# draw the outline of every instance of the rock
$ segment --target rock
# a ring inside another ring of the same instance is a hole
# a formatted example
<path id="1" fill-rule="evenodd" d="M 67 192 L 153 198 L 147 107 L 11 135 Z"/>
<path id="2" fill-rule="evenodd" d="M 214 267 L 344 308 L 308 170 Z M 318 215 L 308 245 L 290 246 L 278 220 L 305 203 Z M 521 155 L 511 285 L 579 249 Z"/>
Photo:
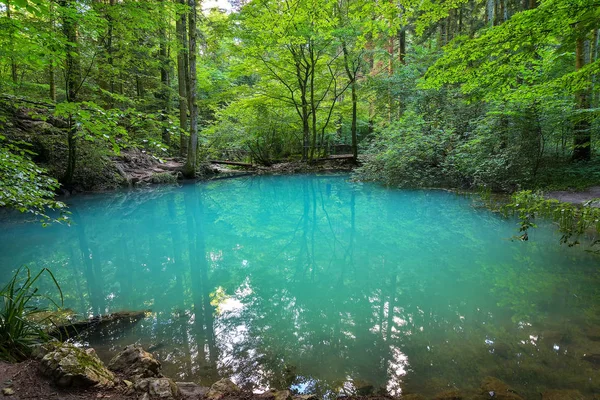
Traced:
<path id="1" fill-rule="evenodd" d="M 160 372 L 161 366 L 160 362 L 154 358 L 151 354 L 145 351 L 141 346 L 135 345 L 129 345 L 122 351 L 117 354 L 108 364 L 108 368 L 113 371 L 122 373 L 127 377 L 134 382 L 141 378 L 160 377 L 162 376 Z"/>
<path id="2" fill-rule="evenodd" d="M 259 397 L 263 399 L 274 400 L 292 400 L 292 396 L 290 391 L 288 390 L 280 390 L 282 391 L 271 390 L 260 395 Z"/>
<path id="3" fill-rule="evenodd" d="M 15 394 L 15 391 L 11 388 L 3 388 L 2 390 L 2 394 L 5 396 L 11 396 Z"/>
<path id="4" fill-rule="evenodd" d="M 587 362 L 591 363 L 594 368 L 600 368 L 600 354 L 594 354 L 588 354 L 584 355 L 582 359 Z"/>
<path id="5" fill-rule="evenodd" d="M 542 400 L 583 400 L 584 396 L 580 392 L 576 390 L 550 390 L 542 393 Z"/>
<path id="6" fill-rule="evenodd" d="M 236 385 L 228 378 L 223 378 L 212 385 L 209 390 L 206 397 L 209 400 L 219 400 L 225 397 L 229 394 L 238 394 L 241 392 L 240 388 Z"/>
<path id="7" fill-rule="evenodd" d="M 174 399 L 178 397 L 179 393 L 179 388 L 170 378 L 144 378 L 137 381 L 135 385 L 135 390 L 142 393 L 150 399 Z"/>
<path id="8" fill-rule="evenodd" d="M 210 388 L 201 386 L 191 382 L 176 382 L 177 387 L 178 386 L 180 394 L 185 398 L 190 398 L 197 399 L 205 396 L 208 392 Z"/>
<path id="9" fill-rule="evenodd" d="M 403 395 L 399 398 L 402 400 L 425 400 L 427 399 L 423 396 L 419 394 L 405 394 L 407 395 Z"/>
<path id="10" fill-rule="evenodd" d="M 481 393 L 489 398 L 501 400 L 523 400 L 511 387 L 502 381 L 496 378 L 488 376 L 484 378 L 481 384 Z"/>
<path id="11" fill-rule="evenodd" d="M 53 350 L 48 352 L 42 359 L 40 365 L 40 371 L 46 376 L 52 378 L 56 385 L 60 387 L 66 387 L 77 386 L 84 387 L 89 386 L 112 387 L 114 384 L 114 375 L 104 365 L 97 356 L 93 349 L 84 350 L 68 343 L 55 344 Z"/>
<path id="12" fill-rule="evenodd" d="M 462 400 L 463 398 L 458 389 L 451 389 L 443 392 L 439 393 L 433 397 L 433 400 Z"/>
<path id="13" fill-rule="evenodd" d="M 295 395 L 293 396 L 293 400 L 319 400 L 317 396 L 313 394 L 305 394 L 303 395 Z"/>

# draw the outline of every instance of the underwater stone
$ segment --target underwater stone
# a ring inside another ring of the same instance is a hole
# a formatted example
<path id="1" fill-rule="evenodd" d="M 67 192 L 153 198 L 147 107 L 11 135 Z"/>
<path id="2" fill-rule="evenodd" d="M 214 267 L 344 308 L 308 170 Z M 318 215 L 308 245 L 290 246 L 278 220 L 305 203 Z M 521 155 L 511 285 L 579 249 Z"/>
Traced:
<path id="1" fill-rule="evenodd" d="M 290 391 L 288 390 L 280 390 L 282 391 L 271 390 L 260 395 L 259 397 L 263 399 L 274 400 L 292 400 L 292 396 Z"/>
<path id="2" fill-rule="evenodd" d="M 237 394 L 241 392 L 240 388 L 236 385 L 228 378 L 223 378 L 212 385 L 207 395 L 207 399 L 212 400 L 219 400 L 225 397 L 229 394 Z"/>
<path id="3" fill-rule="evenodd" d="M 176 382 L 177 387 L 178 386 L 180 394 L 185 398 L 191 398 L 196 399 L 204 396 L 208 393 L 209 389 L 208 387 L 204 387 L 199 385 L 192 382 Z"/>
<path id="4" fill-rule="evenodd" d="M 433 397 L 433 400 L 462 400 L 463 396 L 461 394 L 458 389 L 452 389 L 439 393 Z"/>
<path id="5" fill-rule="evenodd" d="M 488 376 L 484 378 L 481 384 L 481 393 L 489 398 L 501 400 L 522 400 L 522 398 L 508 385 L 502 381 L 496 378 Z"/>
<path id="6" fill-rule="evenodd" d="M 114 376 L 104 365 L 97 356 L 93 349 L 84 350 L 68 343 L 54 344 L 54 348 L 43 357 L 40 364 L 40 370 L 42 374 L 51 378 L 58 387 L 69 387 L 74 386 L 85 387 L 89 386 L 112 387 L 114 384 Z"/>
<path id="7" fill-rule="evenodd" d="M 179 393 L 179 389 L 175 382 L 168 378 L 142 378 L 135 385 L 136 391 L 144 393 L 144 397 L 147 397 L 151 399 L 173 399 L 178 397 Z"/>
<path id="8" fill-rule="evenodd" d="M 580 392 L 576 390 L 550 390 L 542 393 L 542 400 L 583 400 L 584 396 Z"/>
<path id="9" fill-rule="evenodd" d="M 140 345 L 129 345 L 122 351 L 117 354 L 108 364 L 108 368 L 113 371 L 122 373 L 133 381 L 143 378 L 156 377 L 161 377 L 160 371 L 161 365 L 159 361 L 154 358 L 151 353 L 146 352 Z"/>

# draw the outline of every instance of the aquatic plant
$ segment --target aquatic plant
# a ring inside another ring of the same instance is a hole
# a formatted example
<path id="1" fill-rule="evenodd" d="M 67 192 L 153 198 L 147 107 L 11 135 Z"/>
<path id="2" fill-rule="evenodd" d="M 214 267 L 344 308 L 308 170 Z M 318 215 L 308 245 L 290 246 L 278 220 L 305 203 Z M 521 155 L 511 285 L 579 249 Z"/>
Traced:
<path id="1" fill-rule="evenodd" d="M 49 311 L 42 303 L 47 303 L 59 307 L 59 304 L 49 297 L 40 293 L 35 285 L 44 274 L 50 277 L 59 293 L 61 306 L 63 301 L 63 295 L 61 289 L 50 269 L 44 268 L 34 276 L 30 269 L 25 266 L 17 270 L 11 279 L 0 292 L 0 297 L 2 301 L 2 307 L 0 311 L 0 359 L 12 362 L 23 360 L 30 355 L 34 346 L 50 339 L 44 328 L 52 321 L 50 315 L 40 319 L 34 317 L 39 313 Z"/>

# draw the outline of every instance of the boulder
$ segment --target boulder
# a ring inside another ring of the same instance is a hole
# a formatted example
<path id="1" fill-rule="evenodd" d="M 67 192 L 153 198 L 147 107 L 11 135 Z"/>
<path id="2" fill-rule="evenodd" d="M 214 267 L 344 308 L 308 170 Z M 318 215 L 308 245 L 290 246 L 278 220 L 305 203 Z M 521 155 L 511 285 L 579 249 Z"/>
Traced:
<path id="1" fill-rule="evenodd" d="M 53 379 L 56 385 L 60 387 L 69 387 L 73 386 L 82 387 L 96 386 L 101 387 L 112 387 L 114 384 L 114 375 L 108 370 L 97 356 L 93 349 L 89 349 L 85 350 L 68 343 L 63 343 L 59 344 L 54 344 L 52 350 L 47 352 L 40 362 L 40 370 L 42 374 Z"/>
<path id="2" fill-rule="evenodd" d="M 176 382 L 177 387 L 178 386 L 180 394 L 184 398 L 196 399 L 204 397 L 208 393 L 209 389 L 208 387 L 204 387 L 196 384 L 192 382 Z"/>
<path id="3" fill-rule="evenodd" d="M 154 358 L 151 353 L 146 352 L 140 345 L 129 345 L 110 360 L 108 368 L 113 371 L 121 373 L 129 379 L 135 382 L 136 381 L 143 378 L 162 377 L 160 372 L 161 366 L 160 362 Z"/>
<path id="4" fill-rule="evenodd" d="M 176 399 L 179 395 L 179 389 L 175 382 L 168 378 L 142 378 L 135 383 L 135 391 L 143 393 L 143 397 L 151 399 Z"/>
<path id="5" fill-rule="evenodd" d="M 227 378 L 223 378 L 212 385 L 209 390 L 206 396 L 207 400 L 220 400 L 228 395 L 235 395 L 240 393 L 241 389 L 237 385 Z"/>
<path id="6" fill-rule="evenodd" d="M 550 390 L 542 393 L 542 400 L 583 400 L 584 396 L 580 392 L 576 390 Z"/>

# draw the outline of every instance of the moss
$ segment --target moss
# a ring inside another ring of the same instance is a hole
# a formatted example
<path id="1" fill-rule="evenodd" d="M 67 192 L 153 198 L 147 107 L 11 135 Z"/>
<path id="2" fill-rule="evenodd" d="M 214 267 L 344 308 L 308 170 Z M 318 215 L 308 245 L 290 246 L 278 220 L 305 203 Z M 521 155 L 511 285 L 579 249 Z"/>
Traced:
<path id="1" fill-rule="evenodd" d="M 172 184 L 177 183 L 177 176 L 174 175 L 168 172 L 164 172 L 162 173 L 156 173 L 151 176 L 150 181 L 151 183 L 156 184 Z"/>

